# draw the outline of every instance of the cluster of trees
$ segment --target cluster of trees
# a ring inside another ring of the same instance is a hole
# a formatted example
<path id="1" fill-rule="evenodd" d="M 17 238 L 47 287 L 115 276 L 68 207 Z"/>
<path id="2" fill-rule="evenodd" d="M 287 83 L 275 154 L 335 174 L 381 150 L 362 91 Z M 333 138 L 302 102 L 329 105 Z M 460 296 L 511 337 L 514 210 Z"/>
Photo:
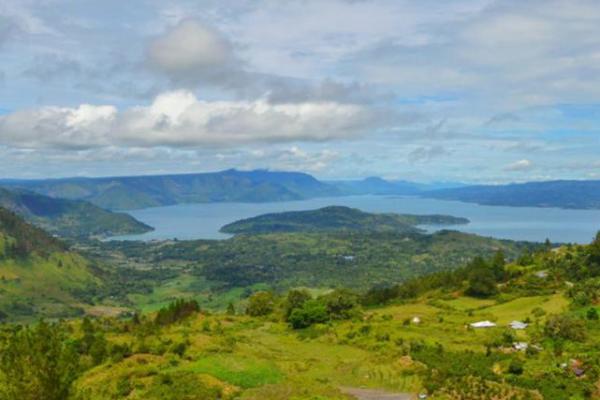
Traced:
<path id="1" fill-rule="evenodd" d="M 160 309 L 157 313 L 154 320 L 155 323 L 160 326 L 168 325 L 182 320 L 200 311 L 200 306 L 196 300 L 177 299 L 165 307 Z"/>
<path id="2" fill-rule="evenodd" d="M 364 290 L 377 283 L 401 282 L 414 277 L 458 268 L 476 256 L 490 257 L 500 247 L 510 259 L 518 256 L 523 250 L 537 247 L 529 243 L 502 241 L 456 232 L 445 231 L 430 235 L 416 233 L 403 235 L 391 233 L 336 232 L 296 233 L 283 233 L 260 235 L 241 235 L 224 241 L 181 241 L 168 244 L 116 242 L 95 244 L 99 254 L 122 253 L 122 258 L 150 266 L 175 264 L 226 288 L 243 287 L 264 283 L 280 291 L 296 287 L 342 287 Z"/>
<path id="3" fill-rule="evenodd" d="M 361 303 L 366 306 L 381 305 L 393 300 L 406 300 L 415 298 L 431 290 L 440 290 L 451 291 L 464 289 L 466 294 L 476 297 L 488 297 L 497 294 L 497 284 L 508 278 L 505 268 L 506 264 L 504 252 L 499 249 L 492 258 L 488 260 L 479 256 L 475 257 L 466 266 L 449 271 L 442 271 L 410 279 L 398 285 L 381 285 L 372 287 L 360 299 Z"/>
<path id="4" fill-rule="evenodd" d="M 475 257 L 467 267 L 469 271 L 468 282 L 468 286 L 465 293 L 474 297 L 489 297 L 497 294 L 497 283 L 506 279 L 505 268 L 505 257 L 503 252 L 499 250 L 492 259 L 488 262 L 481 257 Z"/>
<path id="5" fill-rule="evenodd" d="M 326 323 L 333 320 L 340 320 L 356 318 L 361 315 L 359 296 L 350 290 L 338 289 L 324 295 L 314 298 L 307 290 L 295 289 L 288 292 L 286 297 L 282 299 L 278 298 L 270 292 L 263 291 L 255 293 L 249 298 L 246 313 L 252 316 L 264 316 L 279 312 L 283 320 L 287 322 L 295 329 L 302 329 L 318 323 Z"/>

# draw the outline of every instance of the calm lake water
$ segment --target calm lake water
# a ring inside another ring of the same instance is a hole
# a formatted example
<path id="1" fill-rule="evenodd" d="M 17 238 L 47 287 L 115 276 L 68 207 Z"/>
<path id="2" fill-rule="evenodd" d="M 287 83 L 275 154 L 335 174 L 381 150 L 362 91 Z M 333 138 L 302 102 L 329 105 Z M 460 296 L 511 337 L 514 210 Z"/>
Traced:
<path id="1" fill-rule="evenodd" d="M 219 232 L 221 226 L 234 221 L 266 213 L 315 209 L 331 205 L 339 205 L 353 207 L 369 212 L 388 212 L 418 214 L 444 214 L 469 218 L 471 224 L 453 226 L 449 228 L 486 236 L 517 240 L 543 241 L 547 238 L 554 242 L 589 243 L 600 228 L 600 210 L 569 210 L 550 208 L 484 206 L 468 203 L 411 197 L 387 196 L 350 196 L 348 197 L 322 198 L 299 201 L 266 203 L 224 203 L 190 204 L 160 207 L 131 211 L 131 215 L 157 229 L 142 235 L 119 236 L 113 239 L 136 240 L 173 239 L 222 239 L 230 236 Z M 430 231 L 449 227 L 431 227 L 423 227 Z"/>

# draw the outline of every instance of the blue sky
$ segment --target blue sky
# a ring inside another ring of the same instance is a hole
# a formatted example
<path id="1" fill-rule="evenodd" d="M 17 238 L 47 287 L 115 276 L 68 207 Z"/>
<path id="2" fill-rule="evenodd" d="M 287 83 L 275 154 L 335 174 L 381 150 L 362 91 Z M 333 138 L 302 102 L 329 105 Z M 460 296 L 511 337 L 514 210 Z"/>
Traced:
<path id="1" fill-rule="evenodd" d="M 302 0 L 170 1 L 0 0 L 0 169 L 4 178 L 23 178 L 197 172 L 233 168 L 263 168 L 306 171 L 324 179 L 354 178 L 377 175 L 389 178 L 428 181 L 502 182 L 555 179 L 600 179 L 600 9 L 597 0 Z"/>

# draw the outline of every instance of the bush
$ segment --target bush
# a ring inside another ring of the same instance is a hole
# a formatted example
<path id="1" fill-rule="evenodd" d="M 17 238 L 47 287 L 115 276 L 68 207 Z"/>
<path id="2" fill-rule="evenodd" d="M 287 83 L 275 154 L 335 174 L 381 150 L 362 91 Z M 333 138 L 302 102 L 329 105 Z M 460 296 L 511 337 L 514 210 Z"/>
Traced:
<path id="1" fill-rule="evenodd" d="M 544 334 L 549 337 L 555 340 L 560 340 L 560 339 L 576 341 L 583 341 L 585 338 L 585 327 L 582 321 L 571 316 L 563 314 L 561 315 L 555 315 L 549 316 L 544 328 Z"/>
<path id="2" fill-rule="evenodd" d="M 295 289 L 288 292 L 284 306 L 284 313 L 287 320 L 294 310 L 302 308 L 306 302 L 312 299 L 310 293 L 306 290 L 299 290 Z"/>
<path id="3" fill-rule="evenodd" d="M 511 374 L 516 375 L 520 375 L 523 373 L 524 369 L 523 363 L 521 360 L 514 358 L 509 365 L 508 372 Z"/>
<path id="4" fill-rule="evenodd" d="M 599 318 L 598 312 L 595 307 L 594 309 L 593 307 L 589 309 L 588 309 L 586 314 L 586 318 L 589 320 L 598 320 Z"/>
<path id="5" fill-rule="evenodd" d="M 327 308 L 327 311 L 331 319 L 338 320 L 350 319 L 360 315 L 360 312 L 358 300 L 358 296 L 349 290 L 342 289 L 338 289 L 320 298 L 325 304 Z"/>
<path id="6" fill-rule="evenodd" d="M 263 316 L 271 314 L 274 310 L 275 306 L 275 300 L 273 294 L 269 292 L 263 291 L 258 292 L 250 296 L 246 310 L 246 314 L 253 316 Z"/>
<path id="7" fill-rule="evenodd" d="M 329 319 L 329 315 L 326 306 L 322 303 L 316 300 L 309 300 L 303 304 L 302 308 L 295 308 L 292 312 L 288 320 L 291 325 L 294 329 L 300 329 L 308 327 L 316 323 L 326 323 Z"/>

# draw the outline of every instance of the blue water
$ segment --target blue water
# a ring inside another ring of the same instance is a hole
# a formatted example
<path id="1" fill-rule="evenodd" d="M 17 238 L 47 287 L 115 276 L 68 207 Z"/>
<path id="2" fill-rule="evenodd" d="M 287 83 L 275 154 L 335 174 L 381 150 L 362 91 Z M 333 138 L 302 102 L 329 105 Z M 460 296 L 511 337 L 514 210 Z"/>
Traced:
<path id="1" fill-rule="evenodd" d="M 468 218 L 472 223 L 465 225 L 451 226 L 452 229 L 499 238 L 518 240 L 543 241 L 547 238 L 554 242 L 589 243 L 600 228 L 600 210 L 567 210 L 555 208 L 544 208 L 485 206 L 462 202 L 394 196 L 350 196 L 348 197 L 322 198 L 299 201 L 264 203 L 224 203 L 190 204 L 151 208 L 129 212 L 137 219 L 154 227 L 155 231 L 140 235 L 123 236 L 115 238 L 129 240 L 180 239 L 222 239 L 230 236 L 219 232 L 221 226 L 234 221 L 266 213 L 287 211 L 315 209 L 331 205 L 340 205 L 352 207 L 371 212 L 388 212 L 418 214 L 444 214 Z M 423 227 L 430 231 L 448 227 L 432 227 Z"/>

